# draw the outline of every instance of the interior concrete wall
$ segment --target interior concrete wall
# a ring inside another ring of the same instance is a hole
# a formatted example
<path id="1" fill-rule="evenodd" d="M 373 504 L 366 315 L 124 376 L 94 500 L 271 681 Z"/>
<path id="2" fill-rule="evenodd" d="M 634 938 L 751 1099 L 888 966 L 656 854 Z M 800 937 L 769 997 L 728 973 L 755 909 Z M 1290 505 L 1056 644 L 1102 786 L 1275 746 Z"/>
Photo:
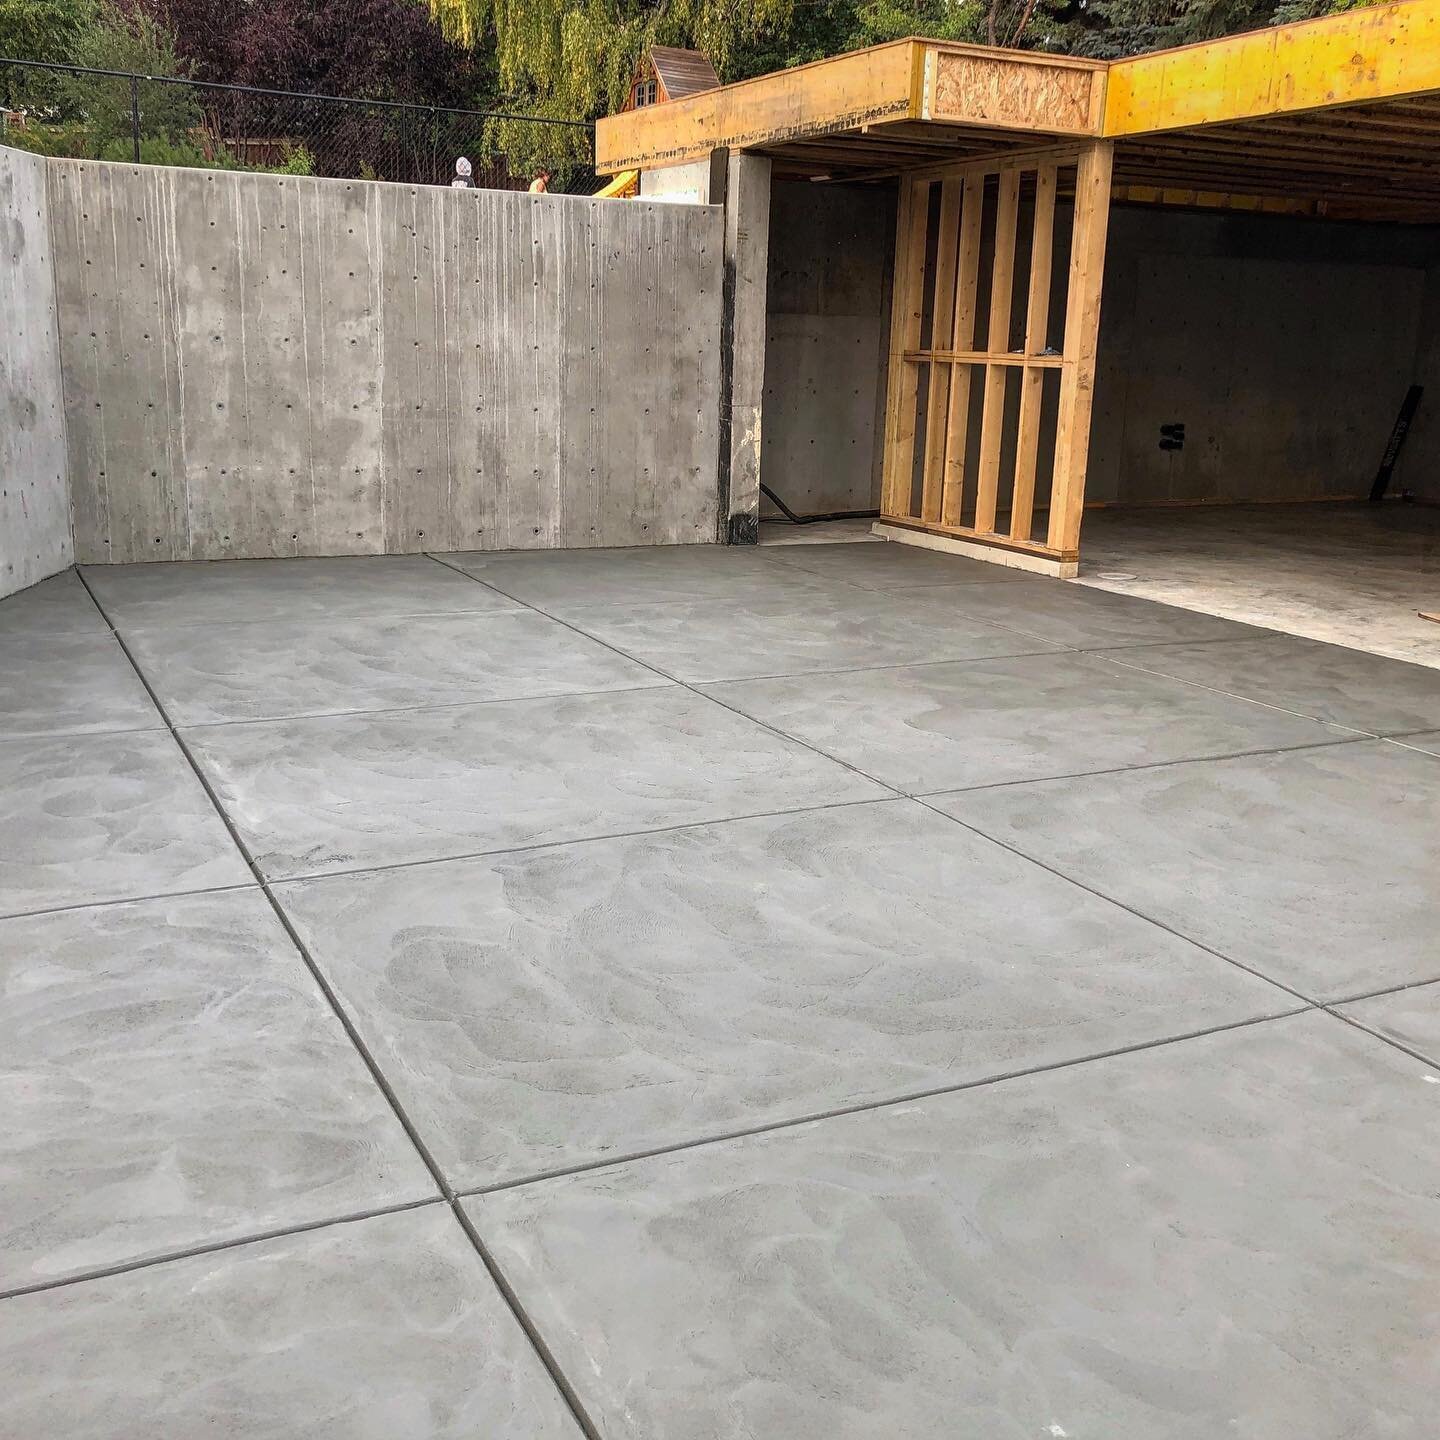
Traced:
<path id="1" fill-rule="evenodd" d="M 819 513 L 876 508 L 880 490 L 880 449 L 876 438 L 883 434 L 885 368 L 888 356 L 889 282 L 894 250 L 895 196 L 889 189 L 776 180 L 772 192 L 769 247 L 769 285 L 765 369 L 765 420 L 762 465 L 766 481 L 798 513 Z M 778 513 L 766 500 L 761 514 Z"/>
<path id="2" fill-rule="evenodd" d="M 77 555 L 84 562 L 710 542 L 716 536 L 723 219 L 719 208 L 64 161 L 51 163 L 50 185 Z"/>
<path id="3" fill-rule="evenodd" d="M 1402 450 L 1392 481 L 1392 490 L 1407 490 L 1428 503 L 1440 503 L 1440 245 L 1435 258 L 1427 268 L 1424 293 L 1419 315 L 1419 338 L 1413 375 L 1414 381 L 1425 388 L 1421 403 Z"/>
<path id="4" fill-rule="evenodd" d="M 71 565 L 72 551 L 60 345 L 57 325 L 49 206 L 45 181 L 46 162 L 40 157 L 0 146 L 0 597 L 20 590 Z"/>
<path id="5" fill-rule="evenodd" d="M 1427 266 L 1440 252 L 1434 229 L 1117 206 L 1111 220 L 1086 500 L 1115 502 L 1273 500 L 1352 495 L 1367 492 L 1397 412 L 1416 370 Z M 1180 422 L 1187 428 L 1183 451 L 1160 449 L 1160 425 Z"/>

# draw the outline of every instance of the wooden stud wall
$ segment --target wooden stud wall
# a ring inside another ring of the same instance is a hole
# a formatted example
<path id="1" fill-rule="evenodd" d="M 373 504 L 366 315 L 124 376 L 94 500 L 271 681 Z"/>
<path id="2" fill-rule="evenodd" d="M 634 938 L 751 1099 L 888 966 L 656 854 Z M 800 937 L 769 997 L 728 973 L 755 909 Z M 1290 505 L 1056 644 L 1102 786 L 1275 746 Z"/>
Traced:
<path id="1" fill-rule="evenodd" d="M 1111 177 L 1111 144 L 1099 141 L 1079 149 L 901 178 L 882 505 L 884 521 L 1066 562 L 1076 559 L 1084 488 Z M 1061 349 L 1050 350 L 1052 274 L 1068 257 L 1056 253 L 1056 202 L 1063 185 L 1074 193 Z M 1059 371 L 1050 476 L 1039 474 L 1046 422 L 1046 376 Z M 1042 538 L 1036 538 L 1037 497 L 1049 497 Z M 1025 244 L 1021 240 L 1022 209 L 1031 217 Z M 978 382 L 978 405 L 972 404 L 972 382 Z"/>

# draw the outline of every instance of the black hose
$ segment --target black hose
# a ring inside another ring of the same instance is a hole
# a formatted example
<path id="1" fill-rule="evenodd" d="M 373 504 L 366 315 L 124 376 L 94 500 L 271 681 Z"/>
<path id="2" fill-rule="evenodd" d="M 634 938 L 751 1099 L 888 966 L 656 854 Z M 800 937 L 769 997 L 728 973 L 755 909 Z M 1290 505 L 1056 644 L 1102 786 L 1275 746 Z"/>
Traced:
<path id="1" fill-rule="evenodd" d="M 878 518 L 879 510 L 864 510 L 837 512 L 804 516 L 796 515 L 770 487 L 762 482 L 759 487 L 762 494 L 770 500 L 782 513 L 784 519 L 793 524 L 802 525 L 821 522 L 856 519 Z"/>

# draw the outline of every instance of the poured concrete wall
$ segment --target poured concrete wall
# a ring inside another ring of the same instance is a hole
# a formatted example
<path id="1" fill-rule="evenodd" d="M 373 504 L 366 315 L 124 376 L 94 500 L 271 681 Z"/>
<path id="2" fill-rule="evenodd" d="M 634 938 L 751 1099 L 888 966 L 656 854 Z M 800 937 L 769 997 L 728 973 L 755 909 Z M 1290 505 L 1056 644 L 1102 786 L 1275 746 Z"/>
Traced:
<path id="1" fill-rule="evenodd" d="M 1428 503 L 1440 503 L 1440 245 L 1436 245 L 1434 260 L 1426 271 L 1425 290 L 1419 318 L 1419 336 L 1413 380 L 1424 387 L 1421 404 L 1403 448 L 1390 487 L 1392 491 L 1407 490 Z"/>
<path id="2" fill-rule="evenodd" d="M 22 589 L 69 566 L 72 558 L 59 335 L 56 322 L 52 248 L 44 159 L 0 146 L 0 596 Z"/>
<path id="3" fill-rule="evenodd" d="M 54 161 L 50 184 L 78 559 L 88 562 L 713 541 L 716 535 L 722 222 L 718 208 Z"/>
<path id="4" fill-rule="evenodd" d="M 1112 213 L 1086 500 L 1137 503 L 1172 500 L 1291 499 L 1366 493 L 1402 399 L 1416 372 L 1427 264 L 1440 252 L 1435 230 L 1121 207 Z M 1160 425 L 1177 423 L 1187 427 L 1183 451 L 1160 450 Z"/>
<path id="5" fill-rule="evenodd" d="M 772 189 L 762 469 L 767 483 L 798 513 L 825 513 L 873 508 L 879 503 L 880 448 L 876 441 L 883 433 L 885 368 L 888 352 L 889 276 L 893 259 L 895 216 L 894 192 L 883 189 L 776 180 Z M 778 513 L 766 501 L 761 514 Z"/>

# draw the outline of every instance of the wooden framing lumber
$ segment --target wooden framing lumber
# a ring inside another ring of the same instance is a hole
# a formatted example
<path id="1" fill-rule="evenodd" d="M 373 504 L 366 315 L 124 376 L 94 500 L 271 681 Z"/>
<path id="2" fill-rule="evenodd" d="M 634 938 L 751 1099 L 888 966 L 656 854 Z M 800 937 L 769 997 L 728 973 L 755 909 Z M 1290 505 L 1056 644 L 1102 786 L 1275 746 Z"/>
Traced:
<path id="1" fill-rule="evenodd" d="M 921 336 L 924 276 L 930 187 L 928 182 L 902 183 L 897 217 L 896 270 L 893 283 L 891 332 L 893 339 L 888 374 L 885 449 L 883 460 L 882 507 L 887 513 L 909 513 L 918 390 L 918 367 L 905 359 L 906 352 L 918 349 Z"/>
<path id="2" fill-rule="evenodd" d="M 965 452 L 967 443 L 970 400 L 971 362 L 979 358 L 971 351 L 974 341 L 984 190 L 984 175 L 970 173 L 964 176 L 957 251 L 956 295 L 949 358 L 951 362 L 944 455 L 944 476 L 941 513 L 942 523 L 957 523 L 963 506 Z"/>
<path id="3" fill-rule="evenodd" d="M 1009 348 L 1020 174 L 1016 170 L 999 174 L 991 279 L 990 307 L 986 344 L 987 351 L 1004 354 Z M 993 533 L 997 510 L 1003 423 L 1007 383 L 1006 367 L 987 365 L 984 384 L 974 528 L 983 533 Z"/>
<path id="4" fill-rule="evenodd" d="M 945 435 L 954 364 L 935 355 L 938 339 L 952 336 L 955 299 L 962 181 L 953 177 L 942 182 L 938 223 L 935 281 L 931 311 L 929 387 L 921 514 L 923 518 L 937 521 L 941 518 L 945 472 Z"/>
<path id="5" fill-rule="evenodd" d="M 1113 142 L 1100 141 L 1083 149 L 1077 166 L 1076 191 L 1064 341 L 1064 364 L 1061 374 L 1052 488 L 1048 522 L 1048 545 L 1058 552 L 1078 552 L 1080 526 L 1083 508 L 1098 341 L 1099 319 L 1113 167 Z"/>
<path id="6" fill-rule="evenodd" d="M 1108 70 L 1102 135 L 1118 137 L 1398 98 L 1440 90 L 1440 0 L 1401 0 L 1289 25 L 1279 26 L 1113 62 Z"/>
<path id="7" fill-rule="evenodd" d="M 1047 345 L 1057 172 L 1055 165 L 1051 164 L 1037 167 L 1024 351 L 1027 358 L 1038 357 Z M 1031 537 L 1045 366 L 1027 364 L 1022 374 L 1009 533 L 1012 539 L 1027 540 Z"/>

